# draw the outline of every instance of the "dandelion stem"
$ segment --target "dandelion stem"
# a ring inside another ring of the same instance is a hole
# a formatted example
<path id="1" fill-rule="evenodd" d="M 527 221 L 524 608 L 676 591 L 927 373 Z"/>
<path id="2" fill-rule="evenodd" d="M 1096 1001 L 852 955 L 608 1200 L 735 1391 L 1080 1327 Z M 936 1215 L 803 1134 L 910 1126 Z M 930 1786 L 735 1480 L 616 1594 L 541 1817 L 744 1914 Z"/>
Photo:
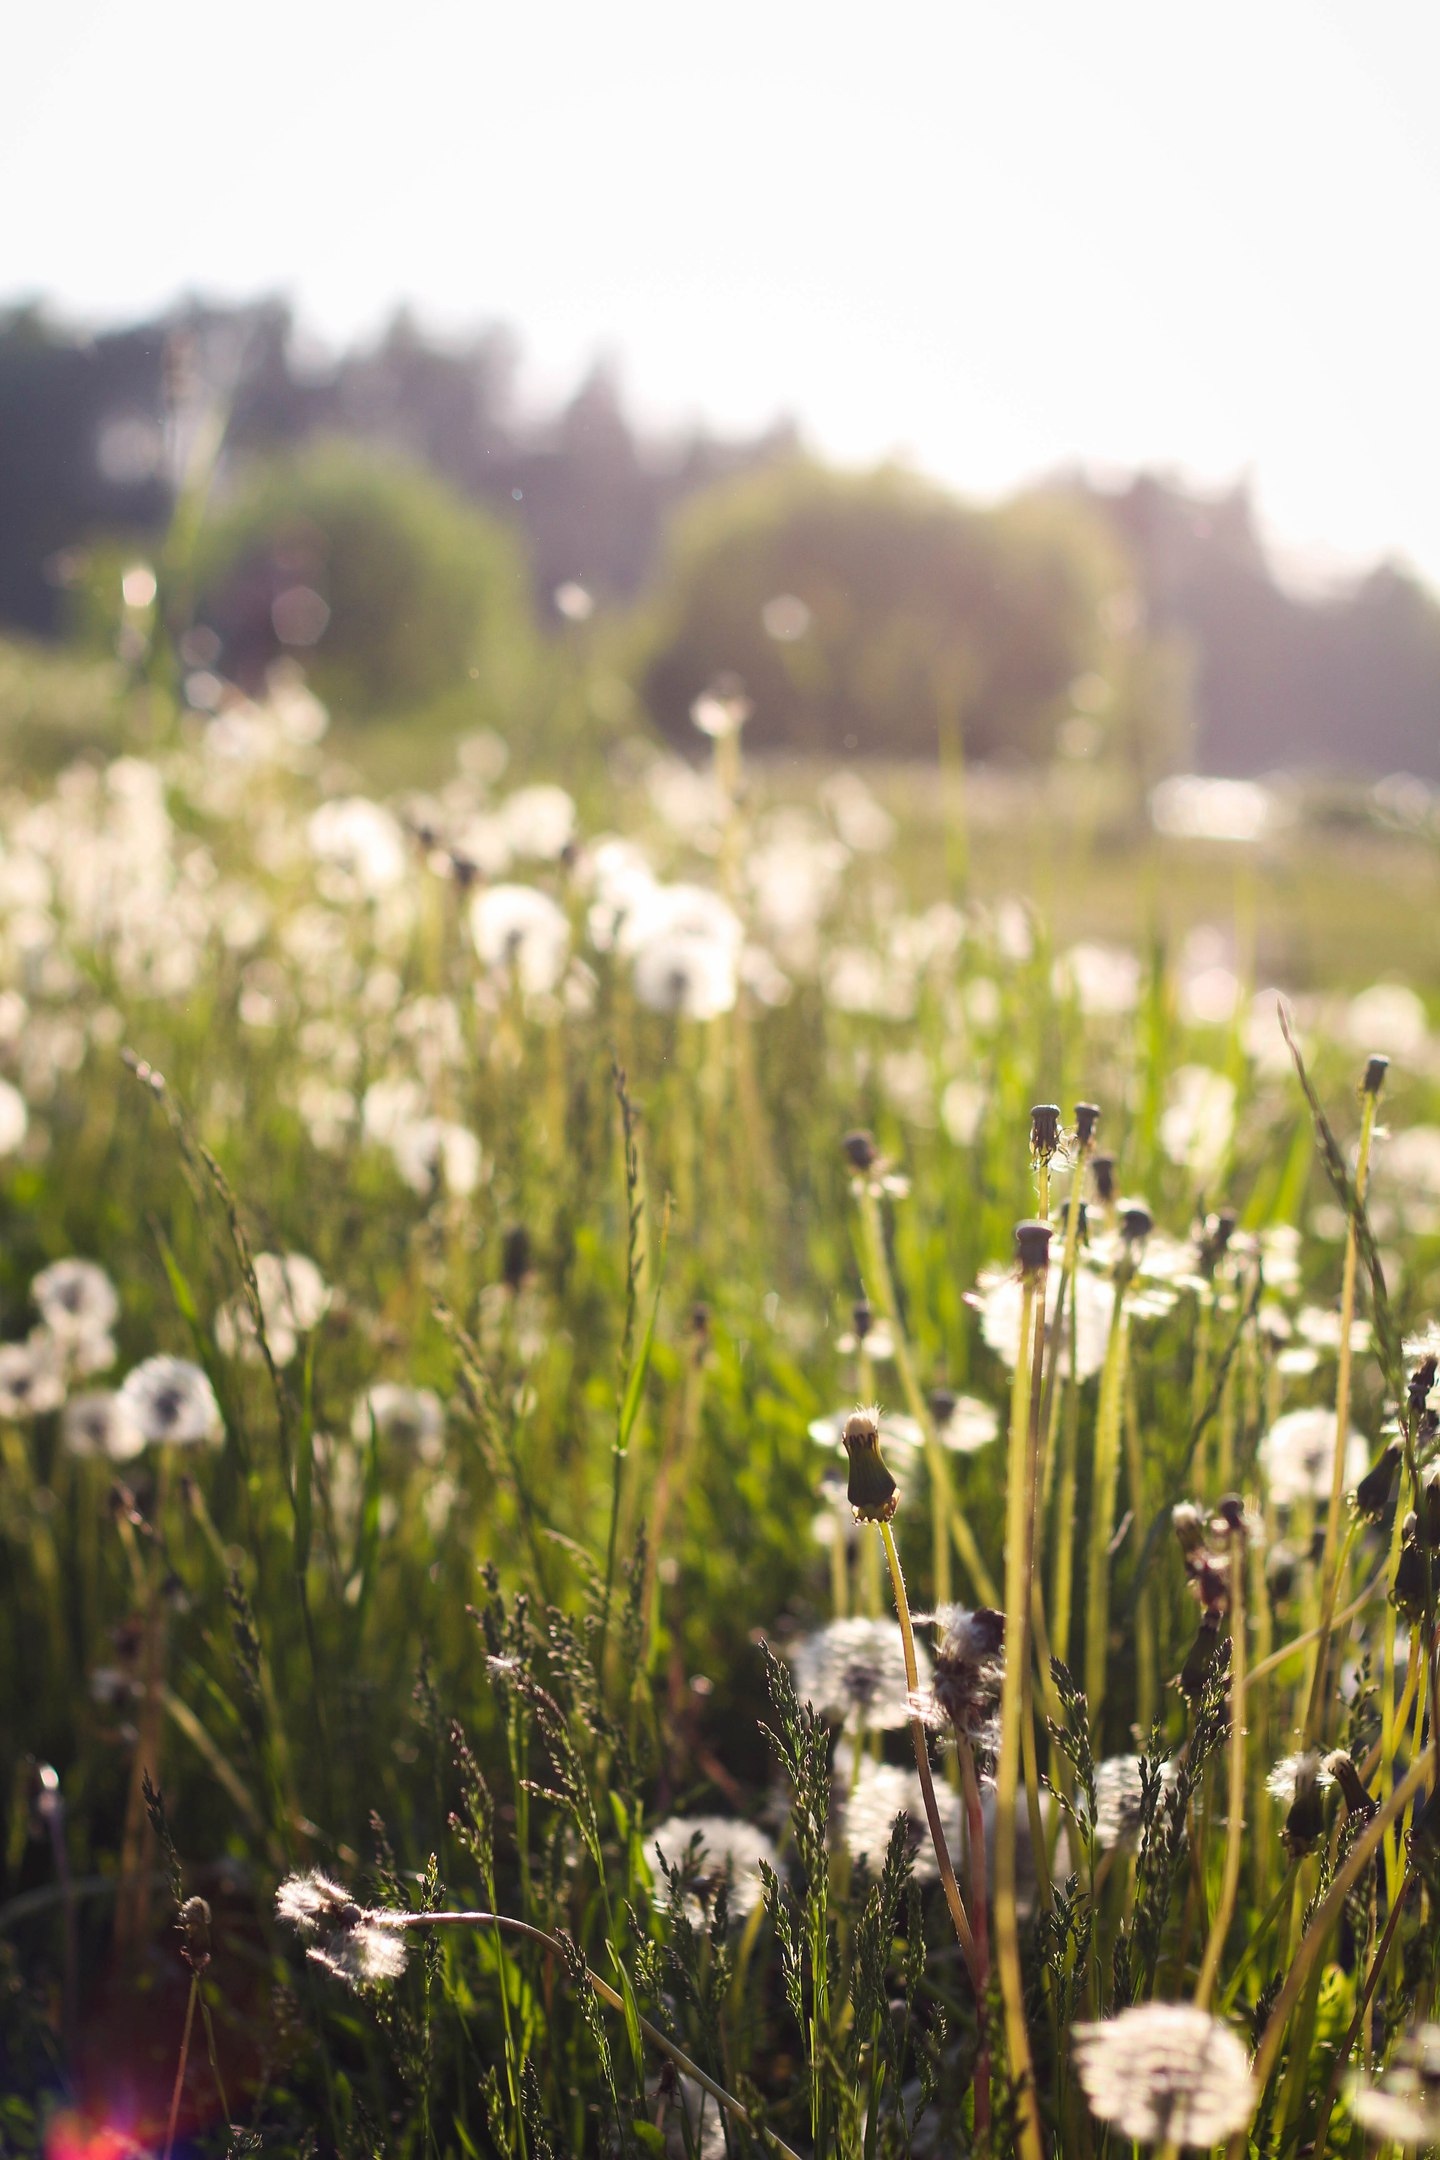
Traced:
<path id="1" fill-rule="evenodd" d="M 375 1924 L 407 1931 L 440 1926 L 488 1927 L 520 1936 L 540 1944 L 568 1966 L 563 1945 L 556 1936 L 517 1918 L 496 1912 L 476 1910 L 421 1913 L 375 1912 L 368 1916 Z M 741 2102 L 721 2086 L 638 2010 L 634 2015 L 643 2035 L 740 2124 L 768 2143 L 785 2160 L 799 2160 L 799 2156 L 773 2131 L 753 2118 Z M 597 1997 L 623 2016 L 627 2015 L 625 1999 L 586 1964 L 583 1976 Z"/>
<path id="2" fill-rule="evenodd" d="M 1234 1911 L 1242 1865 L 1245 1791 L 1245 1577 L 1246 1539 L 1242 1529 L 1232 1529 L 1230 1561 L 1231 1645 L 1229 1759 L 1226 1839 L 1221 1892 L 1207 1942 L 1194 1999 L 1197 2008 L 1208 2009 Z"/>
<path id="3" fill-rule="evenodd" d="M 963 1734 L 958 1736 L 958 1754 L 966 1813 L 969 1848 L 968 1886 L 976 1953 L 976 1991 L 982 2011 L 989 1982 L 989 1935 L 985 1824 L 981 1796 L 971 1743 Z M 990 2058 L 983 2037 L 975 2068 L 975 2128 L 978 2137 L 988 2126 L 990 2117 Z"/>
<path id="4" fill-rule="evenodd" d="M 172 2094 L 162 2160 L 170 2160 L 175 2138 L 192 2034 L 194 2016 L 199 1990 L 199 1975 L 192 1974 L 180 2052 Z"/>
<path id="5" fill-rule="evenodd" d="M 1026 1516 L 1030 1485 L 1027 1468 L 1031 1376 L 1029 1350 L 1036 1313 L 1037 1272 L 1027 1269 L 1023 1277 L 1020 1336 L 1013 1383 L 1007 1476 L 1006 1566 L 1005 1571 L 1006 1657 L 1001 1699 L 1001 1729 L 997 1781 L 995 1841 L 995 1939 L 1005 2021 L 1009 2077 L 1018 2094 L 1020 2150 L 1025 2160 L 1041 2160 L 1042 2149 L 1030 2046 L 1025 2016 L 1016 1903 L 1016 1833 L 1025 1665 L 1028 1657 L 1028 1580 L 1029 1532 Z"/>
<path id="6" fill-rule="evenodd" d="M 1304 1730 L 1306 1748 L 1316 1743 L 1323 1729 L 1332 1616 L 1352 1540 L 1340 1545 L 1340 1522 L 1349 1429 L 1352 1357 L 1351 1339 L 1354 1317 L 1357 1268 L 1357 1218 L 1364 1200 L 1379 1091 L 1368 1088 L 1363 1092 L 1361 1122 L 1354 1185 L 1354 1203 L 1348 1224 L 1343 1268 L 1336 1394 L 1336 1434 L 1321 1572 L 1322 1590 L 1319 1640 Z"/>
<path id="7" fill-rule="evenodd" d="M 928 1745 L 924 1721 L 915 1713 L 910 1720 L 913 1746 L 925 1809 L 941 1879 L 955 1931 L 975 1985 L 978 2000 L 983 2004 L 975 1938 L 961 1897 L 938 1808 L 928 1754 Z M 879 1524 L 889 1566 L 901 1633 L 908 1688 L 913 1699 L 918 1694 L 919 1680 L 911 1616 L 899 1557 L 890 1523 Z"/>

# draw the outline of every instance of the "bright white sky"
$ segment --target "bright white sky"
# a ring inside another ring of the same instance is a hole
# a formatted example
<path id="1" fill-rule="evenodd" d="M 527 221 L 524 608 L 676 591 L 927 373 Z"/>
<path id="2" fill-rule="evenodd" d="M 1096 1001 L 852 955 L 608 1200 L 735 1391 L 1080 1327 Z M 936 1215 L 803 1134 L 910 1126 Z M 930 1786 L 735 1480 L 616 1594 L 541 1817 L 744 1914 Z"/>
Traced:
<path id="1" fill-rule="evenodd" d="M 440 329 L 504 320 L 519 332 L 534 388 L 563 391 L 598 352 L 614 357 L 639 415 L 745 429 L 792 411 L 821 450 L 848 462 L 901 453 L 969 494 L 993 493 L 1063 462 L 1164 466 L 1209 483 L 1251 474 L 1269 527 L 1292 547 L 1347 562 L 1395 551 L 1440 585 L 1440 299 L 1435 272 L 1440 231 L 1440 8 L 1431 0 L 987 0 L 504 0 L 323 0 L 72 0 L 9 13 L 0 172 L 0 296 L 40 295 L 93 324 L 136 315 L 191 289 L 219 298 L 285 291 L 308 327 L 334 342 L 374 330 L 401 298 Z"/>

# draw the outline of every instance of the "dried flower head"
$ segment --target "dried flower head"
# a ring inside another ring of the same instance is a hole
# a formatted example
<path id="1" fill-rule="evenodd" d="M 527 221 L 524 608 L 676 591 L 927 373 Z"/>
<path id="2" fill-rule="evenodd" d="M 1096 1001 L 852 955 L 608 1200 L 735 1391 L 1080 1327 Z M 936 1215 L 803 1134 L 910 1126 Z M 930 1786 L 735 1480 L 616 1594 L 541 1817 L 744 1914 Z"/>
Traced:
<path id="1" fill-rule="evenodd" d="M 743 1820 L 704 1815 L 670 1817 L 650 1833 L 647 1846 L 658 1854 L 662 1867 L 681 1875 L 692 1895 L 687 1901 L 693 1917 L 698 1917 L 722 1882 L 728 1885 L 727 1913 L 732 1921 L 743 1921 L 755 1910 L 764 1895 L 762 1864 L 773 1870 L 779 1865 L 775 1844 L 762 1830 Z"/>
<path id="2" fill-rule="evenodd" d="M 1279 1507 L 1291 1506 L 1302 1500 L 1327 1498 L 1330 1493 L 1336 1440 L 1336 1425 L 1333 1410 L 1320 1406 L 1286 1412 L 1266 1431 L 1259 1445 L 1259 1463 L 1271 1500 Z M 1344 1474 L 1346 1489 L 1353 1489 L 1366 1473 L 1368 1453 L 1363 1437 L 1353 1430 L 1347 1438 Z"/>
<path id="3" fill-rule="evenodd" d="M 949 1725 L 959 1737 L 990 1752 L 996 1743 L 996 1720 L 1005 1670 L 1005 1615 L 989 1606 L 972 1609 L 950 1604 L 933 1615 L 938 1632 L 931 1697 L 936 1717 Z"/>
<path id="4" fill-rule="evenodd" d="M 1375 2085 L 1367 2085 L 1357 2076 L 1349 2086 L 1350 2107 L 1357 2123 L 1375 2139 L 1408 2147 L 1429 2146 L 1440 2140 L 1440 2024 L 1423 2024 L 1398 2044 L 1392 2062 Z"/>
<path id="5" fill-rule="evenodd" d="M 1266 1778 L 1266 1792 L 1288 1809 L 1280 1835 L 1292 1860 L 1300 1860 L 1311 1850 L 1324 1831 L 1323 1793 L 1333 1787 L 1335 1780 L 1316 1749 L 1311 1749 L 1287 1755 L 1275 1764 Z"/>
<path id="6" fill-rule="evenodd" d="M 1075 2025 L 1073 2032 L 1076 2069 L 1093 2114 L 1141 2143 L 1209 2147 L 1249 2125 L 1257 2101 L 1248 2058 L 1242 2042 L 1226 2024 L 1194 2006 L 1151 2002 L 1131 2008 L 1104 2022 Z"/>
<path id="7" fill-rule="evenodd" d="M 842 1717 L 848 1726 L 877 1730 L 903 1727 L 912 1714 L 901 1632 L 895 1621 L 857 1616 L 835 1620 L 802 1639 L 791 1655 L 797 1693 L 823 1714 Z M 916 1649 L 918 1675 L 922 1688 L 930 1681 L 929 1660 L 918 1643 Z"/>
<path id="8" fill-rule="evenodd" d="M 400 1931 L 403 1916 L 361 1908 L 341 1885 L 315 1869 L 283 1880 L 276 1895 L 276 1914 L 306 1938 L 306 1956 L 355 1988 L 397 1979 L 405 1967 L 407 1946 Z"/>

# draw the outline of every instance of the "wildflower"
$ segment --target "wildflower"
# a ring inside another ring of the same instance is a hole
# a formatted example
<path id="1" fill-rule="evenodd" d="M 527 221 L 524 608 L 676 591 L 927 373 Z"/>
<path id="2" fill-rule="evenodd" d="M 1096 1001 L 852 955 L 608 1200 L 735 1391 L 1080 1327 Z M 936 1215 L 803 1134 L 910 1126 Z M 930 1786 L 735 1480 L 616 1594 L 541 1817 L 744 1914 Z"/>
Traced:
<path id="1" fill-rule="evenodd" d="M 858 1410 L 847 1419 L 841 1436 L 849 1461 L 848 1496 L 857 1521 L 887 1523 L 893 1519 L 898 1503 L 898 1486 L 880 1454 L 879 1409 Z"/>
<path id="2" fill-rule="evenodd" d="M 949 1724 L 959 1737 L 992 1752 L 997 1737 L 995 1724 L 1004 1676 L 1005 1614 L 987 1606 L 972 1610 L 953 1604 L 942 1608 L 933 1618 L 939 1634 L 935 1655 L 935 1673 L 931 1694 L 935 1712 Z"/>
<path id="3" fill-rule="evenodd" d="M 373 899 L 398 883 L 406 872 L 406 851 L 403 831 L 395 817 L 383 807 L 363 797 L 334 798 L 318 806 L 308 822 L 307 836 L 312 854 L 330 877 L 321 881 L 326 897 L 346 898 L 356 893 Z"/>
<path id="4" fill-rule="evenodd" d="M 913 1716 L 900 1629 L 894 1621 L 856 1616 L 832 1621 L 801 1640 L 791 1656 L 797 1693 L 825 1715 L 840 1716 L 848 1726 L 872 1730 L 899 1729 Z M 916 1645 L 917 1668 L 922 1689 L 930 1680 L 930 1662 L 921 1645 Z"/>
<path id="5" fill-rule="evenodd" d="M 1073 1322 L 1075 1332 L 1077 1377 L 1083 1381 L 1098 1372 L 1104 1364 L 1114 1306 L 1115 1287 L 1082 1267 L 1074 1273 L 1061 1332 L 1060 1371 L 1069 1373 Z M 986 1344 L 1013 1370 L 1018 1355 L 1023 1296 L 1021 1281 L 1013 1268 L 984 1270 L 966 1301 L 981 1313 L 981 1332 Z M 1054 1332 L 1063 1277 L 1060 1268 L 1046 1270 L 1045 1326 L 1048 1339 Z"/>
<path id="6" fill-rule="evenodd" d="M 224 1437 L 220 1410 L 208 1377 L 196 1363 L 166 1355 L 158 1355 L 146 1360 L 129 1373 L 119 1392 L 126 1416 L 131 1419 L 146 1443 L 166 1445 L 220 1444 Z"/>
<path id="7" fill-rule="evenodd" d="M 1312 1749 L 1287 1755 L 1275 1764 L 1266 1778 L 1266 1791 L 1288 1809 L 1281 1835 L 1291 1859 L 1303 1859 L 1324 1832 L 1324 1815 L 1321 1794 L 1335 1785 L 1335 1779 L 1317 1750 Z"/>
<path id="8" fill-rule="evenodd" d="M 1117 2126 L 1123 2134 L 1142 2143 L 1209 2147 L 1247 2126 L 1257 2101 L 1247 2053 L 1240 2039 L 1222 2021 L 1191 2005 L 1150 2002 L 1122 2011 L 1119 2016 L 1100 2023 L 1078 2024 L 1072 2029 L 1077 2072 L 1093 2114 Z"/>
<path id="9" fill-rule="evenodd" d="M 841 1789 L 838 1824 L 851 1860 L 857 1866 L 867 1863 L 877 1872 L 886 1852 L 895 1818 L 902 1813 L 907 1816 L 915 1855 L 917 1877 L 935 1879 L 939 1875 L 931 1840 L 923 1835 L 926 1819 L 921 1783 L 914 1770 L 878 1762 L 863 1754 L 857 1767 L 847 1749 L 836 1753 L 837 1782 Z"/>
<path id="10" fill-rule="evenodd" d="M 707 1022 L 733 1009 L 737 994 L 735 955 L 722 940 L 681 931 L 658 936 L 647 942 L 635 956 L 633 974 L 636 997 L 649 1009 Z"/>
<path id="11" fill-rule="evenodd" d="M 721 677 L 695 700 L 690 709 L 690 719 L 697 730 L 716 740 L 738 736 L 753 708 L 737 677 L 726 675 Z"/>
<path id="12" fill-rule="evenodd" d="M 553 783 L 538 783 L 518 789 L 503 801 L 498 818 L 509 852 L 519 858 L 558 860 L 574 840 L 576 821 L 575 803 L 566 790 Z"/>
<path id="13" fill-rule="evenodd" d="M 103 1268 L 88 1260 L 71 1258 L 54 1262 L 33 1279 L 30 1291 L 45 1325 L 56 1338 L 67 1342 L 107 1337 L 119 1314 L 119 1300 L 113 1284 Z"/>
<path id="14" fill-rule="evenodd" d="M 1409 2147 L 1428 2146 L 1440 2140 L 1440 2024 L 1423 2024 L 1398 2044 L 1391 2062 L 1376 2084 L 1367 2086 L 1357 2075 L 1349 2084 L 1350 2107 L 1356 2121 L 1373 2139 Z"/>
<path id="15" fill-rule="evenodd" d="M 708 1901 L 722 1881 L 728 1885 L 728 1914 L 733 1921 L 746 1919 L 763 1898 L 762 1863 L 773 1870 L 779 1863 L 773 1840 L 756 1827 L 739 1819 L 705 1816 L 669 1818 L 650 1834 L 649 1846 L 657 1852 L 663 1869 L 679 1874 L 688 1887 Z"/>
<path id="16" fill-rule="evenodd" d="M 141 1454 L 146 1443 L 119 1392 L 101 1390 L 70 1397 L 65 1404 L 61 1420 L 61 1441 L 67 1452 L 81 1458 L 103 1457 L 120 1464 Z"/>
<path id="17" fill-rule="evenodd" d="M 266 1339 L 277 1368 L 290 1364 L 298 1352 L 299 1337 L 312 1331 L 328 1311 L 333 1295 L 315 1262 L 304 1255 L 263 1252 L 254 1257 L 254 1270 Z M 216 1314 L 214 1329 L 217 1344 L 226 1356 L 239 1357 L 251 1363 L 260 1362 L 261 1353 L 253 1316 L 248 1301 L 239 1295 L 226 1302 Z"/>
<path id="18" fill-rule="evenodd" d="M 996 1439 L 999 1429 L 999 1414 L 995 1407 L 969 1395 L 956 1395 L 945 1389 L 935 1389 L 930 1396 L 930 1408 L 935 1421 L 935 1435 L 940 1444 L 952 1452 L 967 1454 L 978 1452 Z"/>
<path id="19" fill-rule="evenodd" d="M 373 1425 L 376 1435 L 413 1451 L 422 1463 L 433 1467 L 443 1458 L 445 1413 L 439 1398 L 432 1390 L 382 1381 L 370 1387 L 356 1402 L 352 1420 L 352 1433 L 358 1441 L 368 1440 Z"/>
<path id="20" fill-rule="evenodd" d="M 396 1979 L 404 1969 L 407 1947 L 399 1931 L 399 1917 L 361 1908 L 341 1885 L 316 1870 L 284 1879 L 276 1894 L 276 1915 L 294 1927 L 306 1940 L 306 1956 L 354 1987 Z"/>
<path id="21" fill-rule="evenodd" d="M 526 993 L 538 995 L 553 991 L 561 979 L 568 955 L 570 932 L 565 914 L 548 895 L 535 888 L 518 884 L 497 884 L 476 895 L 471 902 L 469 919 L 472 938 L 480 959 L 495 972 L 516 980 Z"/>
<path id="22" fill-rule="evenodd" d="M 1279 1507 L 1291 1506 L 1302 1500 L 1327 1498 L 1331 1489 L 1336 1433 L 1334 1412 L 1320 1405 L 1284 1413 L 1265 1433 L 1259 1445 L 1259 1463 L 1271 1500 Z M 1346 1443 L 1345 1486 L 1352 1490 L 1366 1473 L 1368 1453 L 1363 1437 L 1352 1429 Z"/>
<path id="23" fill-rule="evenodd" d="M 877 1421 L 881 1446 L 898 1453 L 902 1461 L 923 1446 L 924 1432 L 918 1421 L 903 1413 L 874 1409 L 871 1414 Z M 832 1449 L 843 1445 L 846 1426 L 854 1413 L 848 1410 L 840 1410 L 811 1421 L 807 1429 L 811 1438 L 819 1444 Z"/>
<path id="24" fill-rule="evenodd" d="M 26 1420 L 58 1408 L 64 1399 L 65 1390 L 54 1339 L 44 1330 L 35 1330 L 26 1341 L 0 1344 L 0 1418 Z"/>
<path id="25" fill-rule="evenodd" d="M 1133 1754 L 1104 1759 L 1095 1768 L 1095 1845 L 1100 1852 L 1129 1850 L 1133 1847 L 1142 1829 L 1144 1800 L 1141 1759 Z M 1160 1765 L 1161 1794 L 1173 1788 L 1179 1776 L 1178 1763 L 1170 1757 Z"/>

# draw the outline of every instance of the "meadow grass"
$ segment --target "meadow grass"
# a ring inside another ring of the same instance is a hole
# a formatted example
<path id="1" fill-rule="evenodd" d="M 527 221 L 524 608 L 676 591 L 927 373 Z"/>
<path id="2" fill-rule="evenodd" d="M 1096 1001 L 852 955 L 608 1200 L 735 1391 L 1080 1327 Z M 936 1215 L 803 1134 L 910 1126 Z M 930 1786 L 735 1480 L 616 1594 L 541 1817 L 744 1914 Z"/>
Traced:
<path id="1" fill-rule="evenodd" d="M 1433 1321 L 1440 1245 L 1440 1040 L 1430 1032 L 1432 848 L 1295 830 L 1262 853 L 1157 843 L 1011 795 L 1008 822 L 917 794 L 913 776 L 747 772 L 722 715 L 698 768 L 636 743 L 585 767 L 509 777 L 491 739 L 387 801 L 372 796 L 290 683 L 266 703 L 167 728 L 140 754 L 91 755 L 0 804 L 3 1588 L 0 2131 L 6 2150 L 477 2153 L 1093 2153 L 1144 2143 L 1358 2154 L 1370 2136 L 1432 2137 L 1435 2001 Z"/>

